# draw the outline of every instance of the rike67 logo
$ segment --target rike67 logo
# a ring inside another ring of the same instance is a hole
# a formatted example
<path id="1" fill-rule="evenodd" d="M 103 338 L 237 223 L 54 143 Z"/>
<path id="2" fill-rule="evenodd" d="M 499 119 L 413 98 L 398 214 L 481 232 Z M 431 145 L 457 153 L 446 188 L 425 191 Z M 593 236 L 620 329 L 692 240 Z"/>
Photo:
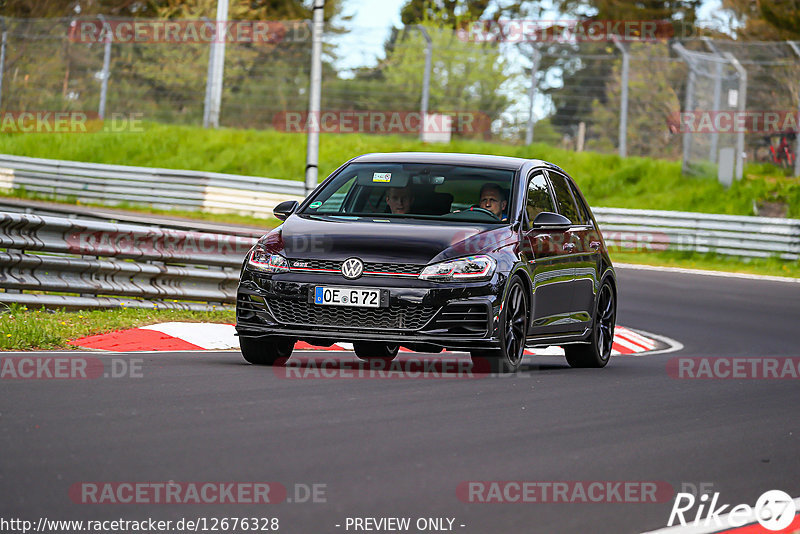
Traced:
<path id="1" fill-rule="evenodd" d="M 679 524 L 683 526 L 691 526 L 735 528 L 756 522 L 769 531 L 780 531 L 799 521 L 794 521 L 797 510 L 796 504 L 788 494 L 780 490 L 771 490 L 762 494 L 758 499 L 754 507 L 744 504 L 733 506 L 719 503 L 720 492 L 716 492 L 710 497 L 706 492 L 697 499 L 692 493 L 678 493 L 676 497 L 669 517 L 668 526 Z M 690 512 L 697 503 L 697 509 L 695 513 Z M 800 528 L 800 524 L 794 526 Z"/>

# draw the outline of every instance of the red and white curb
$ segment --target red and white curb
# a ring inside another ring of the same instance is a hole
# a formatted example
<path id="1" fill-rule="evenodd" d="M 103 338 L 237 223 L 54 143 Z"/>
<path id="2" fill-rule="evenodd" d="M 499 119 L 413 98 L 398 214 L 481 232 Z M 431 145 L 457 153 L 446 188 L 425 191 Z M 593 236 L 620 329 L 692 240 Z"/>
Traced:
<path id="1" fill-rule="evenodd" d="M 116 352 L 149 351 L 179 351 L 238 350 L 239 345 L 234 326 L 227 324 L 168 322 L 138 328 L 85 337 L 73 340 L 69 344 L 77 347 Z M 612 354 L 617 355 L 639 355 L 656 351 L 661 352 L 666 344 L 658 335 L 637 332 L 625 327 L 616 326 Z M 295 346 L 295 350 L 349 351 L 354 349 L 351 343 L 337 343 L 329 347 L 316 347 L 304 342 L 298 342 Z M 524 352 L 528 355 L 564 355 L 563 348 L 554 346 L 543 349 L 529 349 Z M 412 352 L 401 347 L 402 352 Z"/>

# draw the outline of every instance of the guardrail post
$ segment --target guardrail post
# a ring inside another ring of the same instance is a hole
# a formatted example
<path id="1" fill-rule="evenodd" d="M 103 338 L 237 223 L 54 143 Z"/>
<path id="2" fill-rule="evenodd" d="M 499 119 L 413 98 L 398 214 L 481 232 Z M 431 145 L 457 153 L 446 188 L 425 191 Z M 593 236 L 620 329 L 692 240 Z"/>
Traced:
<path id="1" fill-rule="evenodd" d="M 104 50 L 103 67 L 101 75 L 101 90 L 98 114 L 100 119 L 104 119 L 106 105 L 108 82 L 110 75 L 110 59 L 113 34 L 111 27 L 107 22 L 104 16 L 101 14 L 97 16 L 103 24 L 103 30 L 105 34 L 104 41 Z"/>
<path id="2" fill-rule="evenodd" d="M 533 49 L 532 54 L 531 77 L 528 98 L 529 96 L 528 116 L 525 141 L 525 145 L 529 145 L 533 142 L 534 124 L 534 117 L 533 112 L 536 87 L 536 77 L 541 56 L 538 50 Z"/>
<path id="3" fill-rule="evenodd" d="M 794 177 L 800 177 L 800 129 L 799 127 L 796 133 L 796 141 L 794 169 L 793 173 Z M 790 46 L 796 55 L 800 58 L 800 48 L 796 43 L 792 41 L 788 41 Z M 800 89 L 798 92 L 798 110 L 797 119 L 800 120 Z"/>
<path id="4" fill-rule="evenodd" d="M 622 61 L 621 86 L 620 118 L 619 131 L 619 157 L 627 157 L 627 126 L 628 104 L 629 68 L 629 53 L 626 47 L 621 43 L 615 34 L 612 39 L 616 47 L 621 51 L 623 56 Z"/>

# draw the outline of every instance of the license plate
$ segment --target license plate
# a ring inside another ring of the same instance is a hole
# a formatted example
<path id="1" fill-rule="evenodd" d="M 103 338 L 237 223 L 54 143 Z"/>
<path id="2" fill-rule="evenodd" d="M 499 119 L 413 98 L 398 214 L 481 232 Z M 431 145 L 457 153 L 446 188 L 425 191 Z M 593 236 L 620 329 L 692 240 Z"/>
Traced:
<path id="1" fill-rule="evenodd" d="M 370 307 L 377 308 L 381 306 L 381 291 L 377 289 L 338 287 L 316 286 L 314 294 L 314 303 L 318 305 L 330 305 L 347 306 Z"/>

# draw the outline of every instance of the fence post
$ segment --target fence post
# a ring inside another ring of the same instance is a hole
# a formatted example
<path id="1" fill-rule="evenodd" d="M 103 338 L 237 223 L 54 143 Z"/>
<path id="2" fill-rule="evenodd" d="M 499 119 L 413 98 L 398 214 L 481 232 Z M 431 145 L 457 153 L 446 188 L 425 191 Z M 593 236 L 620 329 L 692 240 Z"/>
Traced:
<path id="1" fill-rule="evenodd" d="M 203 128 L 208 128 L 210 124 L 210 112 L 213 87 L 214 66 L 215 46 L 214 38 L 209 45 L 209 53 L 206 89 L 204 101 Z M 205 17 L 201 18 L 212 31 L 211 35 L 215 35 L 214 30 L 214 25 Z"/>
<path id="2" fill-rule="evenodd" d="M 216 31 L 214 35 L 214 45 L 211 50 L 214 52 L 213 65 L 213 74 L 211 77 L 211 88 L 209 102 L 208 122 L 211 127 L 215 128 L 219 127 L 219 121 L 223 83 L 225 57 L 226 35 L 225 25 L 227 25 L 228 11 L 228 0 L 217 0 Z"/>
<path id="3" fill-rule="evenodd" d="M 615 34 L 612 38 L 615 45 L 623 54 L 621 80 L 621 93 L 620 114 L 619 137 L 619 157 L 627 157 L 627 125 L 628 103 L 629 67 L 629 53 L 626 47 L 621 43 Z"/>
<path id="4" fill-rule="evenodd" d="M 729 52 L 724 54 L 739 74 L 739 83 L 737 99 L 737 106 L 740 116 L 744 116 L 746 109 L 747 80 L 748 82 L 747 72 L 736 58 Z M 745 144 L 744 132 L 740 130 L 737 134 L 736 174 L 736 179 L 740 181 L 743 177 L 744 157 Z"/>
<path id="5" fill-rule="evenodd" d="M 425 124 L 429 103 L 429 92 L 432 56 L 432 39 L 424 26 L 420 25 L 415 26 L 421 33 L 426 41 L 424 74 L 421 100 L 420 135 L 420 139 L 424 138 Z"/>
<path id="6" fill-rule="evenodd" d="M 536 86 L 536 77 L 541 56 L 538 50 L 533 49 L 531 58 L 532 62 L 531 71 L 531 77 L 529 91 L 529 104 L 528 111 L 529 111 L 526 131 L 525 144 L 529 145 L 533 142 L 534 122 L 533 112 Z"/>
<path id="7" fill-rule="evenodd" d="M 688 112 L 693 111 L 694 106 L 693 97 L 696 76 L 693 64 L 688 56 L 686 49 L 680 43 L 676 42 L 673 47 L 686 64 L 689 70 L 688 75 L 684 107 L 684 112 Z M 691 151 L 692 133 L 688 128 L 687 131 L 683 131 L 682 146 L 682 173 L 687 174 L 691 171 L 689 166 Z M 683 130 L 683 121 L 679 116 L 679 128 Z"/>
<path id="8" fill-rule="evenodd" d="M 721 89 L 723 62 L 716 62 L 715 67 L 715 72 L 713 98 L 713 112 L 719 112 L 721 99 Z M 709 156 L 711 162 L 716 164 L 717 158 L 719 134 L 715 129 L 711 134 Z M 716 47 L 708 37 L 705 36 L 701 38 L 712 53 L 721 57 L 721 55 Z"/>
<path id="9" fill-rule="evenodd" d="M 800 127 L 796 133 L 796 144 L 795 153 L 794 160 L 795 158 L 794 173 L 794 177 L 800 177 L 800 159 L 797 158 L 800 157 Z M 800 58 L 800 48 L 796 43 L 792 41 L 788 41 L 790 46 L 796 55 Z M 797 119 L 800 120 L 800 90 L 798 93 L 798 112 Z"/>
<path id="10" fill-rule="evenodd" d="M 5 59 L 7 43 L 7 29 L 5 21 L 5 17 L 0 17 L 0 29 L 2 29 L 2 36 L 0 46 L 0 109 L 2 109 L 2 98 L 3 78 Z"/>
<path id="11" fill-rule="evenodd" d="M 321 60 L 322 38 L 324 17 L 324 0 L 313 0 L 312 51 L 309 96 L 309 110 L 307 152 L 305 183 L 306 196 L 313 190 L 317 186 L 318 174 L 319 129 L 322 71 Z"/>
<path id="12" fill-rule="evenodd" d="M 105 35 L 104 40 L 104 53 L 101 86 L 100 102 L 99 103 L 98 114 L 100 119 L 104 119 L 106 106 L 108 83 L 110 75 L 110 59 L 113 34 L 111 27 L 106 21 L 105 17 L 101 14 L 97 16 L 102 22 Z"/>

